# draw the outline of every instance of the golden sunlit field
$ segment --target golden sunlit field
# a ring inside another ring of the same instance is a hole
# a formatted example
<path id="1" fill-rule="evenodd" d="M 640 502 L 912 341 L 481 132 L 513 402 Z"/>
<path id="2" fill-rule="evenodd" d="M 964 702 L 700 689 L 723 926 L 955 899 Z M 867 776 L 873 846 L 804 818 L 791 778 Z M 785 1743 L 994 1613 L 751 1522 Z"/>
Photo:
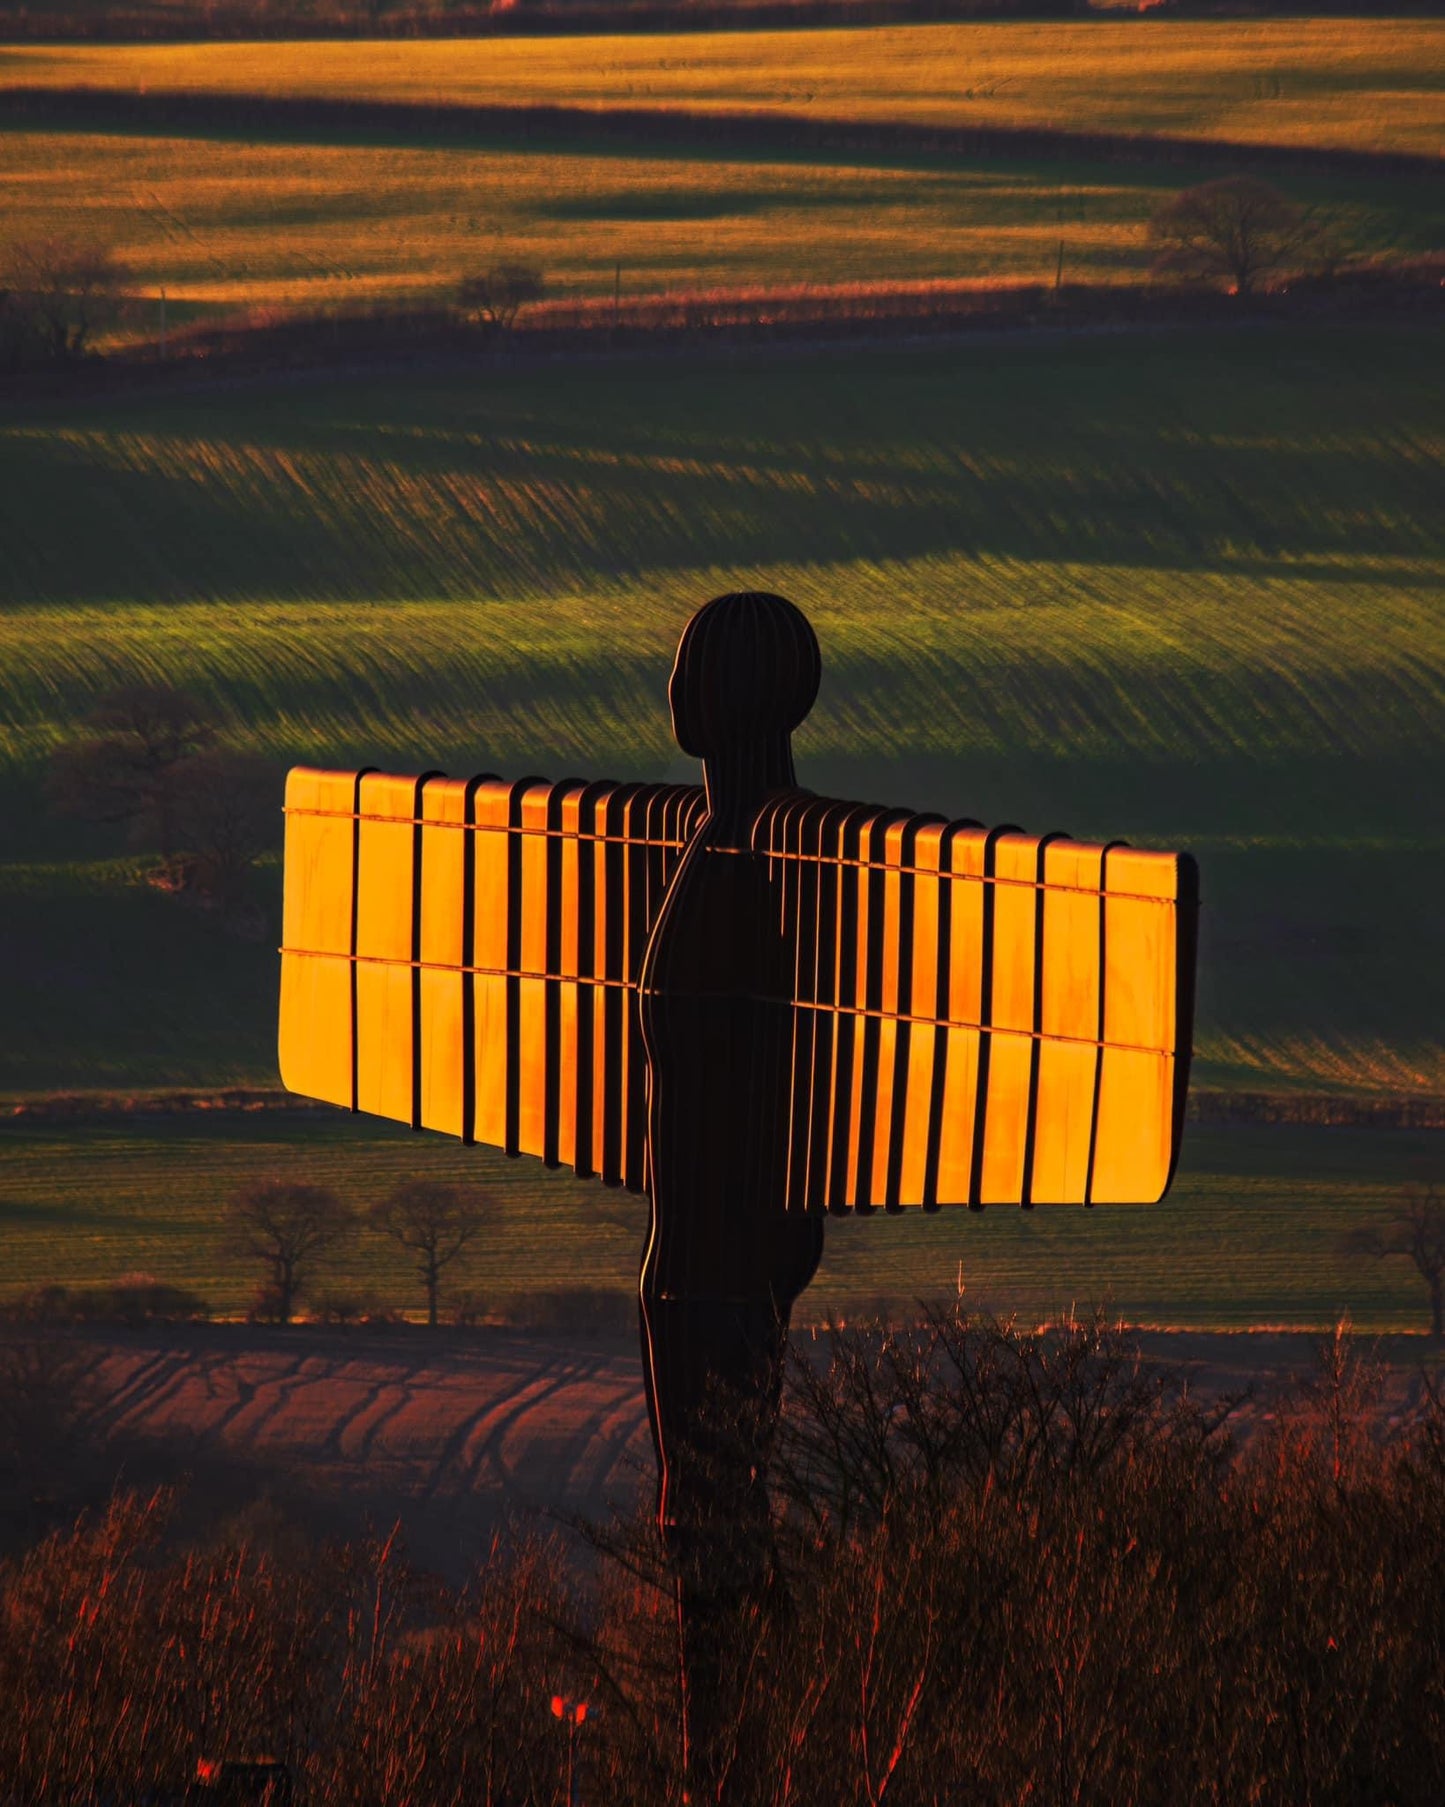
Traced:
<path id="1" fill-rule="evenodd" d="M 177 319 L 188 312 L 446 299 L 467 271 L 518 257 L 539 267 L 559 301 L 611 295 L 618 280 L 627 298 L 739 286 L 959 280 L 1053 280 L 1062 235 L 1067 281 L 1116 280 L 1147 268 L 1144 227 L 1150 212 L 1179 187 L 1180 173 L 996 164 L 968 169 L 868 167 L 628 153 L 253 142 L 241 145 L 194 137 L 158 138 L 76 131 L 11 133 L 0 138 L 0 166 L 11 197 L 6 222 L 17 234 L 75 231 L 109 242 L 151 300 L 131 326 L 153 336 L 162 285 Z M 1443 236 L 1433 197 L 1356 178 L 1296 185 L 1316 194 L 1346 189 L 1352 221 L 1366 234 L 1388 229 L 1423 250 Z"/>
<path id="2" fill-rule="evenodd" d="M 155 336 L 162 286 L 176 321 L 197 313 L 448 300 L 464 273 L 516 258 L 538 266 L 559 303 L 622 293 L 628 298 L 733 288 L 945 281 L 1052 282 L 1059 271 L 1069 283 L 1143 279 L 1151 257 L 1144 230 L 1150 214 L 1198 173 L 1176 167 L 986 161 L 964 167 L 780 160 L 772 153 L 718 159 L 599 146 L 595 151 L 217 140 L 69 130 L 0 134 L 0 174 L 8 188 L 7 227 L 19 237 L 65 231 L 109 243 L 147 299 L 129 324 L 130 335 Z M 1309 175 L 1286 183 L 1299 199 L 1328 208 L 1351 243 L 1424 253 L 1445 242 L 1445 200 L 1438 185 L 1377 177 Z"/>
<path id="3" fill-rule="evenodd" d="M 382 100 L 402 107 L 383 144 L 331 120 L 230 124 L 210 134 L 192 124 L 17 121 L 0 139 L 10 233 L 80 233 L 111 245 L 150 300 L 129 327 L 153 336 L 163 287 L 175 321 L 200 313 L 445 299 L 465 271 L 510 258 L 536 264 L 559 301 L 747 287 L 955 281 L 1113 281 L 1142 277 L 1150 257 L 1143 230 L 1151 212 L 1182 186 L 1207 176 L 1209 139 L 1437 154 L 1445 142 L 1439 71 L 1445 64 L 1445 29 L 1432 22 L 1354 21 L 1208 24 L 957 25 L 661 38 L 23 48 L 0 51 L 0 86 L 121 90 L 162 106 L 167 92 Z M 1136 162 L 1103 164 L 1063 141 L 1054 160 L 922 153 L 787 151 L 776 139 L 723 145 L 610 138 L 563 145 L 495 120 L 474 138 L 438 144 L 404 106 L 432 101 L 582 109 L 703 107 L 765 119 L 770 109 L 840 117 L 1179 135 L 1201 139 L 1199 168 L 1158 160 L 1143 142 Z M 1429 252 L 1445 239 L 1445 206 L 1438 183 L 1356 171 L 1283 175 L 1290 193 L 1327 214 L 1342 241 L 1371 252 Z"/>
<path id="4" fill-rule="evenodd" d="M 1441 154 L 1445 26 L 1433 19 L 1344 19 L 1116 21 L 939 24 L 826 30 L 479 41 L 11 47 L 0 53 L 0 84 L 259 93 L 463 104 L 752 110 L 809 116 L 1174 135 L 1252 143 L 1300 144 Z"/>

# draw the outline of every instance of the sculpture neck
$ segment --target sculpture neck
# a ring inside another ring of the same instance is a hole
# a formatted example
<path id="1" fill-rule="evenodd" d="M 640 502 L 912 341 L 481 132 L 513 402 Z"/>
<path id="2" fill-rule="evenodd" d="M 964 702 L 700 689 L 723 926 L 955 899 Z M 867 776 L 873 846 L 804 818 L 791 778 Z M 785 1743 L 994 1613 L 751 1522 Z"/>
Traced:
<path id="1" fill-rule="evenodd" d="M 797 787 L 789 734 L 734 742 L 705 757 L 703 764 L 708 807 L 707 840 L 716 845 L 747 847 L 757 812 L 770 794 Z"/>

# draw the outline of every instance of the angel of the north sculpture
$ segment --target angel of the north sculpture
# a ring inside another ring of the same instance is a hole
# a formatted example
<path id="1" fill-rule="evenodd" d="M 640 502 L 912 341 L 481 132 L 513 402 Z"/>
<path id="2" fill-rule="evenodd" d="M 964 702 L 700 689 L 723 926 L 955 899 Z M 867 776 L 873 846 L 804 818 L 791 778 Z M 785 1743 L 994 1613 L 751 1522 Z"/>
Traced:
<path id="1" fill-rule="evenodd" d="M 679 746 L 703 761 L 703 787 L 295 770 L 288 777 L 280 1061 L 286 1086 L 314 1098 L 538 1158 L 649 1195 L 652 1215 L 640 1286 L 644 1363 L 665 1538 L 683 1558 L 704 1524 L 760 1522 L 759 1463 L 776 1412 L 788 1315 L 820 1260 L 824 1214 L 953 1205 L 1152 1202 L 1167 1190 L 1179 1145 L 1190 1049 L 1197 877 L 1191 858 L 818 797 L 797 788 L 789 737 L 817 697 L 820 652 L 807 618 L 780 597 L 747 593 L 707 603 L 683 632 L 668 693 Z M 722 1464 L 702 1428 L 710 1389 L 752 1403 L 751 1459 Z"/>

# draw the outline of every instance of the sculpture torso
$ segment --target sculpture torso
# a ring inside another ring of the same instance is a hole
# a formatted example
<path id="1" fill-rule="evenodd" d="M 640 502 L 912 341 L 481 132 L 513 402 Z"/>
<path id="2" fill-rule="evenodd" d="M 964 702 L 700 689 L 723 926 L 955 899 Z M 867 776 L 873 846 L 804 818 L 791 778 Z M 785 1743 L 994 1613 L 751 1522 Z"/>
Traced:
<path id="1" fill-rule="evenodd" d="M 729 843 L 732 837 L 710 815 L 684 859 L 652 936 L 641 979 L 641 1023 L 649 1062 L 649 1188 L 654 1213 L 642 1284 L 650 1296 L 764 1302 L 785 1310 L 812 1275 L 821 1245 L 821 1219 L 784 1214 L 791 1095 L 794 952 L 783 935 L 779 898 L 765 858 Z"/>

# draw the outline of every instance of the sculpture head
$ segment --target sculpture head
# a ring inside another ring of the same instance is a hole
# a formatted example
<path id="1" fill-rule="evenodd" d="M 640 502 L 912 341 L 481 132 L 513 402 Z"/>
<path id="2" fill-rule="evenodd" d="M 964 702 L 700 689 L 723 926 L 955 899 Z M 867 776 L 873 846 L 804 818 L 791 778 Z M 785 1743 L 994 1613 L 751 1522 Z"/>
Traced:
<path id="1" fill-rule="evenodd" d="M 785 740 L 806 717 L 818 693 L 821 671 L 820 649 L 811 625 L 799 609 L 776 594 L 730 593 L 707 603 L 691 618 L 680 640 L 669 688 L 673 732 L 682 751 L 707 760 L 747 742 Z"/>

